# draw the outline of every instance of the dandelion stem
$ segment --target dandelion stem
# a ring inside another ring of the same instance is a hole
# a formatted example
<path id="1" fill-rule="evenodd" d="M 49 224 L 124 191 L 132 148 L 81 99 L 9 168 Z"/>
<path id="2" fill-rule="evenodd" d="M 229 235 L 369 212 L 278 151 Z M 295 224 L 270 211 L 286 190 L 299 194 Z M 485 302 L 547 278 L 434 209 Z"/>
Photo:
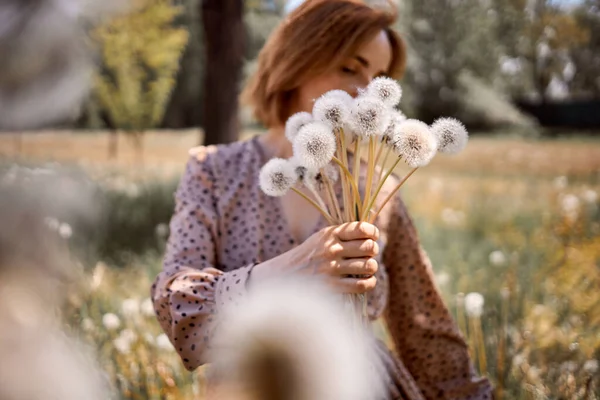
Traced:
<path id="1" fill-rule="evenodd" d="M 397 159 L 395 162 L 392 166 L 388 171 L 383 179 L 383 181 L 380 177 L 378 186 L 373 195 L 368 205 L 367 206 L 367 210 L 369 210 L 373 207 L 376 200 L 381 190 L 385 183 L 385 182 L 394 170 L 402 159 L 403 158 L 399 155 Z M 366 216 L 366 212 L 363 216 L 364 219 Z"/>
<path id="2" fill-rule="evenodd" d="M 307 185 L 308 188 L 315 198 L 320 207 L 324 209 L 329 211 L 323 199 L 319 193 L 312 185 Z"/>
<path id="3" fill-rule="evenodd" d="M 353 199 L 355 204 L 352 205 L 354 210 L 356 204 L 356 198 L 360 199 L 360 193 L 357 186 L 356 182 L 354 180 L 352 175 L 346 166 L 337 157 L 333 157 L 332 161 L 337 164 L 348 177 L 352 187 L 354 194 Z"/>
<path id="4" fill-rule="evenodd" d="M 365 220 L 370 208 L 367 208 L 367 206 L 370 202 L 371 190 L 372 190 L 373 178 L 375 166 L 375 156 L 376 158 L 375 149 L 375 141 L 374 137 L 370 137 L 368 146 L 368 164 L 366 186 L 365 190 L 365 194 L 362 205 L 362 213 L 361 221 Z"/>
<path id="5" fill-rule="evenodd" d="M 338 223 L 341 223 L 342 219 L 342 216 L 338 200 L 333 188 L 332 182 L 327 175 L 324 169 L 322 169 L 321 172 L 331 203 L 332 207 L 332 213 L 335 212 L 335 217 Z"/>
<path id="6" fill-rule="evenodd" d="M 406 181 L 418 168 L 419 167 L 416 167 L 409 172 L 396 187 L 393 191 L 391 191 L 377 211 L 371 218 L 370 222 L 373 223 L 376 219 L 385 206 L 402 186 Z"/>
<path id="7" fill-rule="evenodd" d="M 481 325 L 481 321 L 480 317 L 475 317 L 477 318 L 473 318 L 476 335 L 478 350 L 479 368 L 482 375 L 487 373 L 487 364 L 485 347 Z"/>
<path id="8" fill-rule="evenodd" d="M 359 135 L 356 139 L 354 157 L 355 155 L 353 173 L 354 173 L 355 187 L 357 188 L 359 187 L 360 171 L 360 142 L 361 140 Z M 356 217 L 357 221 L 362 213 L 362 206 L 360 200 L 360 191 L 357 195 L 355 192 L 354 204 L 353 209 L 354 210 L 358 207 L 358 215 Z"/>
<path id="9" fill-rule="evenodd" d="M 383 137 L 379 142 L 378 145 L 377 156 L 376 154 L 375 161 L 375 166 L 377 166 L 383 152 L 384 147 L 385 148 L 390 148 L 386 146 L 385 145 Z M 381 173 L 380 176 L 381 178 Z"/>
<path id="10" fill-rule="evenodd" d="M 391 152 L 391 146 L 386 146 L 383 144 L 382 143 L 382 147 L 386 147 L 385 154 L 382 162 L 381 165 L 378 177 L 377 182 L 381 182 L 381 180 L 385 166 L 387 162 L 387 160 Z"/>
<path id="11" fill-rule="evenodd" d="M 343 171 L 340 166 L 340 177 L 342 181 L 343 196 L 344 202 L 344 220 L 348 222 L 352 220 L 351 208 L 350 205 L 351 201 L 350 194 L 350 189 L 348 185 L 348 177 Z M 344 132 L 341 127 L 338 131 L 338 142 L 339 146 L 337 150 L 338 152 L 338 158 L 347 166 L 348 164 L 347 151 Z"/>
<path id="12" fill-rule="evenodd" d="M 296 188 L 292 187 L 291 189 L 306 200 L 318 210 L 326 219 L 331 225 L 335 225 L 335 222 L 329 214 L 312 199 L 306 195 Z"/>

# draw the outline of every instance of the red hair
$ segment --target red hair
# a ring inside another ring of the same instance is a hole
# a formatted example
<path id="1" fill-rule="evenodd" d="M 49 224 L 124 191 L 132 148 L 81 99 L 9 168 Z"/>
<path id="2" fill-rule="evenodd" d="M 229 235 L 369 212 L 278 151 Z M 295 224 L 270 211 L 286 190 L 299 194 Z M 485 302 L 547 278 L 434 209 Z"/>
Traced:
<path id="1" fill-rule="evenodd" d="M 304 82 L 337 66 L 345 59 L 352 56 L 362 45 L 383 30 L 387 34 L 392 50 L 392 59 L 386 75 L 397 79 L 403 75 L 406 63 L 406 50 L 403 40 L 391 27 L 397 17 L 395 10 L 389 11 L 373 8 L 358 0 L 306 0 L 277 27 L 259 54 L 257 69 L 241 95 L 244 103 L 253 107 L 255 117 L 267 127 L 282 126 L 289 116 L 292 99 L 296 89 Z"/>

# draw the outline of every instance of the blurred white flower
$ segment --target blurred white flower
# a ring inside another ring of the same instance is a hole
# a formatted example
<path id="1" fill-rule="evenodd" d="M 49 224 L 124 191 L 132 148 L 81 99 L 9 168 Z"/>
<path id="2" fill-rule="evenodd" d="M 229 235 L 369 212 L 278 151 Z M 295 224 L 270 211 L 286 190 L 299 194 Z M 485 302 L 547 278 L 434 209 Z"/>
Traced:
<path id="1" fill-rule="evenodd" d="M 113 340 L 113 344 L 116 349 L 122 354 L 127 354 L 131 352 L 131 347 L 137 338 L 137 336 L 134 332 L 129 329 L 125 329 Z"/>
<path id="2" fill-rule="evenodd" d="M 503 287 L 500 292 L 500 295 L 503 300 L 505 300 L 509 299 L 510 295 L 510 289 L 506 288 L 508 287 Z"/>
<path id="3" fill-rule="evenodd" d="M 450 275 L 446 272 L 444 271 L 437 274 L 435 275 L 436 281 L 439 286 L 444 286 L 449 283 L 450 279 Z"/>
<path id="4" fill-rule="evenodd" d="M 503 252 L 499 250 L 494 250 L 496 251 L 492 251 L 489 255 L 489 263 L 495 266 L 502 266 L 506 264 L 507 260 L 506 256 Z"/>
<path id="5" fill-rule="evenodd" d="M 139 315 L 140 311 L 140 304 L 138 300 L 136 299 L 130 298 L 124 300 L 121 305 L 121 311 L 124 317 L 129 318 Z"/>
<path id="6" fill-rule="evenodd" d="M 464 125 L 456 119 L 452 118 L 439 118 L 431 125 L 431 130 L 437 141 L 437 148 L 439 152 L 450 154 L 456 154 L 464 150 L 468 142 L 468 133 Z"/>
<path id="7" fill-rule="evenodd" d="M 286 194 L 291 187 L 295 184 L 297 177 L 295 169 L 292 163 L 287 160 L 279 158 L 273 158 L 266 163 L 262 168 L 259 175 L 259 184 L 264 193 L 270 196 L 282 196 Z"/>
<path id="8" fill-rule="evenodd" d="M 559 176 L 555 178 L 553 182 L 554 187 L 559 190 L 562 190 L 566 188 L 568 184 L 568 180 L 567 177 L 563 176 Z"/>
<path id="9" fill-rule="evenodd" d="M 483 314 L 484 301 L 484 297 L 479 293 L 475 292 L 471 292 L 466 295 L 464 300 L 465 306 L 465 310 L 468 316 L 478 318 Z"/>
<path id="10" fill-rule="evenodd" d="M 81 326 L 84 331 L 89 332 L 93 331 L 95 329 L 95 325 L 92 319 L 88 318 L 84 318 L 81 323 Z"/>
<path id="11" fill-rule="evenodd" d="M 592 375 L 593 375 L 597 372 L 599 368 L 599 364 L 598 360 L 592 359 L 594 360 L 588 360 L 584 363 L 583 368 L 584 371 Z"/>
<path id="12" fill-rule="evenodd" d="M 164 223 L 159 223 L 155 228 L 155 235 L 160 239 L 166 239 L 169 234 L 169 228 L 168 224 Z"/>
<path id="13" fill-rule="evenodd" d="M 161 334 L 157 336 L 155 341 L 158 348 L 162 350 L 168 351 L 172 351 L 175 349 L 174 348 L 166 334 Z"/>
<path id="14" fill-rule="evenodd" d="M 72 229 L 70 225 L 66 223 L 62 223 L 59 225 L 58 232 L 62 239 L 67 239 L 71 238 L 72 234 L 73 234 Z"/>
<path id="15" fill-rule="evenodd" d="M 569 345 L 569 350 L 571 351 L 575 351 L 579 348 L 579 344 L 578 342 L 574 342 Z"/>
<path id="16" fill-rule="evenodd" d="M 147 344 L 151 345 L 155 345 L 156 343 L 156 341 L 154 337 L 151 333 L 147 332 L 145 332 L 143 336 L 144 339 Z"/>
<path id="17" fill-rule="evenodd" d="M 455 210 L 450 208 L 443 208 L 441 215 L 443 222 L 450 226 L 458 226 L 462 224 L 464 220 L 465 216 L 463 212 L 459 210 Z"/>
<path id="18" fill-rule="evenodd" d="M 514 356 L 512 360 L 512 364 L 514 368 L 519 368 L 526 360 L 525 356 L 521 354 L 518 354 Z"/>
<path id="19" fill-rule="evenodd" d="M 561 204 L 561 210 L 566 217 L 573 220 L 577 218 L 580 210 L 580 201 L 578 197 L 572 194 L 568 194 L 561 196 L 560 200 Z"/>
<path id="20" fill-rule="evenodd" d="M 592 189 L 588 189 L 583 192 L 582 197 L 584 201 L 588 203 L 593 204 L 597 203 L 598 199 L 598 193 Z"/>
<path id="21" fill-rule="evenodd" d="M 101 261 L 99 261 L 95 266 L 90 285 L 90 289 L 93 291 L 98 289 L 100 286 L 102 282 L 104 275 L 105 272 L 107 268 L 106 264 Z"/>
<path id="22" fill-rule="evenodd" d="M 143 315 L 149 317 L 153 317 L 155 316 L 155 312 L 152 300 L 149 298 L 145 298 L 142 302 L 140 306 L 141 311 Z"/>
<path id="23" fill-rule="evenodd" d="M 561 372 L 566 373 L 574 373 L 577 369 L 578 366 L 576 362 L 574 361 L 566 361 L 561 364 L 560 367 Z"/>
<path id="24" fill-rule="evenodd" d="M 118 316 L 112 313 L 105 313 L 102 318 L 102 322 L 105 328 L 110 331 L 115 330 L 119 328 L 121 324 L 121 322 Z"/>

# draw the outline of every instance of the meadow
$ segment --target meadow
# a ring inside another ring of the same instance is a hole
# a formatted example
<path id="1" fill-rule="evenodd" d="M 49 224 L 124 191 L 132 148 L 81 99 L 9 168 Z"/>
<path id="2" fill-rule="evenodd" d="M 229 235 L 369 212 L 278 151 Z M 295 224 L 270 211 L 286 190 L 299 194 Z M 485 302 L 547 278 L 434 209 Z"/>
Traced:
<path id="1" fill-rule="evenodd" d="M 474 136 L 465 152 L 455 157 L 438 156 L 431 165 L 417 172 L 403 189 L 403 195 L 418 228 L 423 246 L 431 256 L 439 288 L 468 341 L 477 369 L 494 381 L 497 399 L 600 399 L 600 140 L 585 138 L 531 139 L 505 136 Z M 96 349 L 100 361 L 120 399 L 203 399 L 203 371 L 187 373 L 155 320 L 149 296 L 150 283 L 160 268 L 162 251 L 166 240 L 174 187 L 186 161 L 188 149 L 198 143 L 198 131 L 179 132 L 150 132 L 145 136 L 142 166 L 128 138 L 121 136 L 118 158 L 108 158 L 108 135 L 102 132 L 84 133 L 45 132 L 33 135 L 0 135 L 0 157 L 7 167 L 14 163 L 38 167 L 60 165 L 80 169 L 102 188 L 104 203 L 103 234 L 67 218 L 55 221 L 56 228 L 80 255 L 85 280 L 71 295 L 64 312 L 69 330 Z M 384 327 L 380 323 L 378 332 L 385 337 Z"/>

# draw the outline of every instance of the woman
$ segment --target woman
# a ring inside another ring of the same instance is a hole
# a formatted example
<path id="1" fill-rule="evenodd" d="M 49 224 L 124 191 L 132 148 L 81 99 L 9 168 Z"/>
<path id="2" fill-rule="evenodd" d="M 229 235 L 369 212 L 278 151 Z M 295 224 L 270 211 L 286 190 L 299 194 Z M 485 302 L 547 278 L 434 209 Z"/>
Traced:
<path id="1" fill-rule="evenodd" d="M 190 371 L 207 362 L 207 353 L 220 309 L 229 303 L 243 301 L 244 292 L 255 282 L 276 274 L 304 272 L 319 274 L 341 293 L 367 293 L 369 318 L 375 319 L 384 314 L 398 354 L 398 359 L 381 344 L 378 350 L 387 369 L 386 375 L 390 399 L 491 399 L 491 390 L 488 381 L 475 376 L 465 343 L 435 287 L 429 262 L 419 243 L 415 229 L 400 198 L 396 197 L 373 225 L 352 223 L 330 228 L 318 213 L 294 193 L 279 199 L 262 194 L 257 182 L 260 168 L 272 157 L 288 158 L 293 153 L 284 133 L 285 120 L 293 113 L 312 110 L 313 100 L 329 90 L 340 89 L 354 95 L 374 78 L 382 75 L 399 78 L 405 67 L 405 48 L 399 36 L 391 29 L 395 16 L 353 0 L 307 0 L 287 17 L 275 31 L 259 55 L 257 71 L 244 91 L 244 98 L 254 109 L 256 117 L 269 128 L 267 133 L 246 142 L 198 149 L 190 159 L 176 195 L 177 204 L 162 273 L 156 279 L 152 292 L 159 321 Z M 385 246 L 379 255 L 379 231 Z M 365 278 L 344 278 L 351 273 Z"/>

